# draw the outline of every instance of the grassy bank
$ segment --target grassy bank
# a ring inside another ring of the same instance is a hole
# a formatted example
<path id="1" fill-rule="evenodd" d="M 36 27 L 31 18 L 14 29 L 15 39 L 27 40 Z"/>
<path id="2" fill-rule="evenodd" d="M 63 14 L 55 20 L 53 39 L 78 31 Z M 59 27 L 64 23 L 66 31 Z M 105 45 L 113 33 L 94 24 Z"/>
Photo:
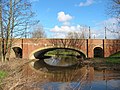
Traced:
<path id="1" fill-rule="evenodd" d="M 106 59 L 106 63 L 111 64 L 120 64 L 120 52 L 118 52 L 114 54 L 107 58 Z"/>
<path id="2" fill-rule="evenodd" d="M 94 58 L 90 60 L 91 62 L 91 66 L 93 66 L 95 70 L 118 70 L 119 72 L 120 68 L 120 52 L 118 53 L 117 53 L 113 55 L 109 56 L 111 57 L 103 58 Z"/>
<path id="3" fill-rule="evenodd" d="M 119 58 L 120 58 L 120 51 L 116 53 L 111 55 L 110 57 L 115 57 L 116 59 L 116 57 Z"/>
<path id="4" fill-rule="evenodd" d="M 120 64 L 120 52 L 118 52 L 106 58 L 93 58 L 90 60 L 94 63 L 98 63 L 111 64 Z"/>
<path id="5" fill-rule="evenodd" d="M 108 58 L 106 58 L 106 63 L 109 64 L 120 64 L 120 58 L 110 57 Z"/>

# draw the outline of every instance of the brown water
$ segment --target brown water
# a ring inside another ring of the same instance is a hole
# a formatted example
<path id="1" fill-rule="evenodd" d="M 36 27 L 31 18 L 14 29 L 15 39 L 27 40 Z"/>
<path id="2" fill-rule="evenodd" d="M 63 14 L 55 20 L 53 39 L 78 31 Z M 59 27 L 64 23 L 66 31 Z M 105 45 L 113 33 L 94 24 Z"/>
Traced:
<path id="1" fill-rule="evenodd" d="M 34 62 L 34 68 L 38 71 L 45 73 L 45 77 L 49 80 L 48 81 L 43 83 L 41 82 L 36 83 L 38 84 L 33 84 L 33 87 L 39 87 L 40 89 L 41 90 L 120 90 L 120 71 L 106 70 L 99 70 L 101 71 L 94 70 L 94 67 L 86 66 L 82 67 L 78 65 L 69 67 L 58 67 L 50 66 L 46 64 L 41 60 L 38 61 Z"/>

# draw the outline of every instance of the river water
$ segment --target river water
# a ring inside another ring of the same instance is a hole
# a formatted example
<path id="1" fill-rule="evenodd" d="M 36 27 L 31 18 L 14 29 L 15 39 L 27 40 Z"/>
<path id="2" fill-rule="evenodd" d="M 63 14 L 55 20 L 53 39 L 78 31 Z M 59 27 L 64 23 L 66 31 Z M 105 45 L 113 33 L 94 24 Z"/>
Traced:
<path id="1" fill-rule="evenodd" d="M 33 66 L 35 70 L 45 73 L 44 76 L 46 79 L 47 77 L 47 81 L 43 83 L 44 82 L 39 82 L 32 86 L 39 87 L 40 89 L 41 90 L 120 90 L 120 71 L 106 70 L 95 70 L 94 67 L 88 66 L 89 65 L 83 66 L 78 65 L 67 67 L 62 67 L 52 66 L 45 63 L 44 60 L 39 60 L 35 62 L 34 61 L 34 66 Z"/>

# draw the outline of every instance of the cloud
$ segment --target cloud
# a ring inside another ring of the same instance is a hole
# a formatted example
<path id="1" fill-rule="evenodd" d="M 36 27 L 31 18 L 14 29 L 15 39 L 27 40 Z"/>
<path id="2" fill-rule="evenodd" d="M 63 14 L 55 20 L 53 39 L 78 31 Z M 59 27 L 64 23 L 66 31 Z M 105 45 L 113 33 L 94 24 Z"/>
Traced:
<path id="1" fill-rule="evenodd" d="M 64 38 L 68 32 L 83 32 L 81 31 L 86 30 L 86 34 L 88 29 L 88 28 L 80 25 L 72 26 L 62 25 L 64 26 L 58 26 L 56 25 L 55 27 L 50 30 L 50 31 L 54 33 L 54 37 Z"/>
<path id="2" fill-rule="evenodd" d="M 105 37 L 105 28 L 102 28 L 98 29 L 92 29 L 91 32 L 91 38 L 102 39 L 106 38 Z M 114 33 L 112 33 L 108 31 L 107 30 L 106 35 L 107 39 L 112 39 L 117 38 L 116 34 Z"/>
<path id="3" fill-rule="evenodd" d="M 93 37 L 103 39 L 105 36 L 105 26 L 107 28 L 106 33 L 107 38 L 111 39 L 116 38 L 119 36 L 115 33 L 114 33 L 110 31 L 114 31 L 120 30 L 117 28 L 120 28 L 116 25 L 118 25 L 118 20 L 117 22 L 116 18 L 111 18 L 107 19 L 99 23 L 97 23 L 97 27 L 92 29 L 91 31 L 92 35 L 92 38 L 95 38 Z M 120 32 L 120 31 L 119 31 L 119 32 Z"/>
<path id="4" fill-rule="evenodd" d="M 66 14 L 63 12 L 59 12 L 58 15 L 58 21 L 63 23 L 62 24 L 60 27 L 59 25 L 55 25 L 54 27 L 50 29 L 50 33 L 51 31 L 53 36 L 51 37 L 61 38 L 65 38 L 65 36 L 66 36 L 68 32 L 79 32 L 81 31 L 82 33 L 82 30 L 85 30 L 86 37 L 88 38 L 88 27 L 86 26 L 82 26 L 78 24 L 79 25 L 71 25 L 71 23 L 69 21 L 74 18 L 70 15 L 68 14 Z M 98 22 L 96 26 L 91 28 L 91 38 L 103 39 L 105 36 L 105 26 L 109 28 L 109 29 L 112 28 L 113 28 L 113 23 L 115 24 L 114 27 L 115 30 L 116 28 L 116 24 L 118 23 L 116 19 L 114 18 L 110 18 L 108 19 L 103 21 L 99 23 Z M 116 35 L 108 31 L 107 32 L 107 38 L 115 38 L 114 36 Z"/>
<path id="5" fill-rule="evenodd" d="M 55 27 L 50 30 L 50 31 L 54 32 L 58 32 L 61 33 L 59 32 L 64 33 L 73 32 L 71 31 L 75 32 L 81 30 L 82 27 L 80 25 L 74 26 L 60 26 L 60 27 L 56 25 Z"/>
<path id="6" fill-rule="evenodd" d="M 60 11 L 62 12 L 58 12 L 58 14 L 57 18 L 59 22 L 62 22 L 62 26 L 55 25 L 51 30 L 50 28 L 50 32 L 52 32 L 54 37 L 64 38 L 66 36 L 64 35 L 71 31 L 75 31 L 79 29 L 80 26 L 79 25 L 75 26 L 71 26 L 70 24 L 70 20 L 74 19 L 73 18 L 71 15 L 67 14 L 64 13 L 66 12 Z"/>
<path id="7" fill-rule="evenodd" d="M 103 39 L 104 37 L 104 29 L 96 29 L 92 28 L 91 31 L 91 38 L 99 39 Z"/>
<path id="8" fill-rule="evenodd" d="M 81 7 L 84 6 L 89 6 L 93 4 L 94 2 L 94 0 L 88 0 L 85 2 L 80 2 L 79 6 Z"/>
<path id="9" fill-rule="evenodd" d="M 108 19 L 103 21 L 99 23 L 100 26 L 108 28 L 107 29 L 107 31 L 110 31 L 108 32 L 113 31 L 118 31 L 119 29 L 118 22 L 119 21 L 115 18 L 110 18 Z M 119 32 L 120 32 L 120 31 L 119 31 Z"/>
<path id="10" fill-rule="evenodd" d="M 106 27 L 107 29 L 106 28 L 107 35 L 110 39 L 111 37 L 114 38 L 118 38 L 120 33 L 119 27 L 120 28 L 118 24 L 119 24 L 119 21 L 115 18 L 110 18 L 106 20 L 105 19 L 102 23 L 101 21 L 102 26 Z"/>
<path id="11" fill-rule="evenodd" d="M 65 33 L 52 33 L 52 38 L 65 38 Z"/>
<path id="12" fill-rule="evenodd" d="M 110 26 L 113 25 L 111 26 L 118 24 L 118 22 L 116 18 L 109 18 L 109 19 L 102 21 L 100 24 L 104 26 Z"/>
<path id="13" fill-rule="evenodd" d="M 58 13 L 58 20 L 61 22 L 67 22 L 73 18 L 73 17 L 68 14 L 66 14 L 62 11 Z"/>
<path id="14" fill-rule="evenodd" d="M 63 22 L 63 25 L 68 26 L 70 25 L 70 22 Z"/>
<path id="15" fill-rule="evenodd" d="M 72 25 L 68 24 L 70 25 L 66 25 L 62 24 L 64 25 L 60 26 L 57 25 L 50 29 L 50 32 L 52 32 L 53 36 L 57 38 L 65 38 L 65 36 L 66 36 L 68 32 L 79 32 L 83 30 L 85 30 L 85 34 L 88 39 L 88 27 L 86 26 L 82 26 L 78 24 L 79 25 Z M 102 21 L 95 26 L 96 27 L 91 27 L 91 38 L 102 39 L 106 38 L 105 37 L 105 26 L 110 29 L 112 30 L 114 30 L 112 29 L 117 30 L 116 28 L 117 28 L 116 24 L 119 22 L 114 18 L 110 18 L 108 19 L 107 19 L 103 21 Z M 108 39 L 118 38 L 117 37 L 119 36 L 117 34 L 113 33 L 111 33 L 108 29 L 106 35 Z"/>

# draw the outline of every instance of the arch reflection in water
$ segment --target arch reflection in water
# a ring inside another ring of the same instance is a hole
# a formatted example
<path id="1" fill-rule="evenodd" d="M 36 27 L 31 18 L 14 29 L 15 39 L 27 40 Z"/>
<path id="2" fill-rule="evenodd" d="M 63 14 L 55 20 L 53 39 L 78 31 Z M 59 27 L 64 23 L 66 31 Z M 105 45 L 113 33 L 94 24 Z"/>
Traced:
<path id="1" fill-rule="evenodd" d="M 120 71 L 103 70 L 99 71 L 94 70 L 94 68 L 92 67 L 86 67 L 86 66 L 81 68 L 81 67 L 72 68 L 72 70 L 70 66 L 69 68 L 64 67 L 66 68 L 61 67 L 59 68 L 55 66 L 52 66 L 47 64 L 42 60 L 38 60 L 40 61 L 35 62 L 34 67 L 37 65 L 39 66 L 38 70 L 40 69 L 41 72 L 41 70 L 40 68 L 43 68 L 44 70 L 42 70 L 42 71 L 46 73 L 45 74 L 46 78 L 48 79 L 46 83 L 40 83 L 42 82 L 36 83 L 38 84 L 34 86 L 38 86 L 40 89 L 47 90 L 119 90 L 120 88 L 120 84 L 117 83 L 120 83 Z M 46 66 L 42 65 L 45 64 Z M 45 70 L 46 70 L 47 71 L 43 71 Z"/>
<path id="2" fill-rule="evenodd" d="M 79 63 L 74 64 L 73 63 L 71 65 L 69 64 L 69 65 L 68 64 L 62 64 L 59 62 L 58 61 L 55 61 L 53 59 L 54 63 L 51 63 L 51 60 L 48 59 L 45 59 L 45 62 L 44 59 L 40 60 L 34 62 L 34 65 L 33 65 L 34 68 L 38 70 L 43 70 L 44 71 L 43 69 L 45 69 L 45 72 L 47 70 L 48 71 L 49 70 L 49 71 L 69 70 L 69 69 L 72 70 L 73 69 L 79 68 L 83 66 Z M 49 61 L 46 63 L 47 60 Z M 56 62 L 57 62 L 57 63 Z M 51 64 L 50 63 L 51 63 Z M 60 63 L 60 64 L 59 63 Z M 61 64 L 61 65 L 60 65 Z"/>
<path id="3" fill-rule="evenodd" d="M 63 67 L 67 66 L 71 66 L 76 64 L 80 64 L 80 59 L 75 56 L 68 56 L 66 55 L 62 56 L 64 55 L 60 55 L 57 57 L 58 56 L 53 56 L 50 58 L 44 59 L 45 63 L 46 63 L 53 66 L 63 66 Z"/>
<path id="4" fill-rule="evenodd" d="M 74 82 L 78 81 L 79 83 L 79 80 L 83 77 L 86 72 L 84 71 L 86 71 L 85 67 L 81 68 L 82 67 L 78 65 L 78 66 L 63 67 L 53 66 L 49 65 L 45 63 L 41 60 L 38 61 L 34 63 L 34 68 L 38 70 L 37 71 L 39 70 L 46 73 L 47 79 L 48 77 L 50 81 L 55 82 Z"/>

